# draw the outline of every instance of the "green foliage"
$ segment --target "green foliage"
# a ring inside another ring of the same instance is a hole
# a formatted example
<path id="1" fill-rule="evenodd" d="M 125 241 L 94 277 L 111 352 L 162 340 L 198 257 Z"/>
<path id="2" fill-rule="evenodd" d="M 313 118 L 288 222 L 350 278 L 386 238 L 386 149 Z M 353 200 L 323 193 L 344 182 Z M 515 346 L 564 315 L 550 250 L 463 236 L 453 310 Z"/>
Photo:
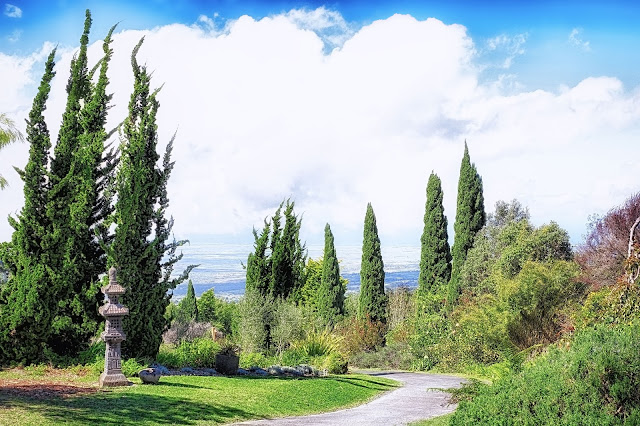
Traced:
<path id="1" fill-rule="evenodd" d="M 134 358 L 130 358 L 123 361 L 121 367 L 123 374 L 127 377 L 138 377 L 138 374 L 142 369 L 147 368 L 147 365 L 139 362 Z"/>
<path id="2" fill-rule="evenodd" d="M 384 345 L 384 337 L 386 330 L 386 324 L 381 322 L 372 321 L 370 318 L 360 319 L 353 317 L 346 318 L 336 326 L 335 331 L 338 335 L 342 337 L 342 352 L 349 356 L 355 353 L 365 351 L 370 352 Z"/>
<path id="3" fill-rule="evenodd" d="M 237 320 L 237 310 L 238 304 L 231 301 L 226 301 L 216 297 L 212 288 L 203 293 L 197 300 L 198 314 L 198 321 L 210 323 L 220 331 L 228 335 L 232 334 L 233 325 Z"/>
<path id="4" fill-rule="evenodd" d="M 369 352 L 365 351 L 356 353 L 349 357 L 349 362 L 353 367 L 360 368 L 374 368 L 394 370 L 410 370 L 414 369 L 417 360 L 410 350 L 406 343 L 392 343 L 379 348 L 375 351 Z"/>
<path id="5" fill-rule="evenodd" d="M 322 269 L 321 280 L 316 299 L 317 313 L 323 323 L 331 326 L 336 323 L 339 318 L 344 312 L 344 298 L 346 287 L 343 283 L 340 274 L 339 265 L 334 244 L 334 238 L 328 223 L 325 227 L 325 239 L 324 254 L 322 264 Z"/>
<path id="6" fill-rule="evenodd" d="M 377 228 L 375 215 L 370 202 L 368 203 L 365 217 L 363 238 L 359 303 L 357 317 L 362 320 L 368 318 L 375 322 L 379 322 L 386 323 L 386 311 L 387 299 L 384 289 L 385 272 L 381 252 L 380 241 Z"/>
<path id="7" fill-rule="evenodd" d="M 160 364 L 170 368 L 181 368 L 185 367 L 200 368 L 211 368 L 215 367 L 215 357 L 222 349 L 220 344 L 208 338 L 204 337 L 194 339 L 190 341 L 184 340 L 177 346 L 161 345 L 156 360 Z"/>
<path id="8" fill-rule="evenodd" d="M 259 292 L 254 290 L 247 290 L 243 298 L 238 306 L 239 324 L 237 337 L 242 350 L 248 352 L 259 352 L 267 350 L 270 345 L 270 329 L 272 321 L 272 306 L 274 302 L 273 298 L 269 295 L 263 295 Z"/>
<path id="9" fill-rule="evenodd" d="M 53 310 L 56 303 L 55 295 L 49 284 L 50 269 L 45 267 L 46 253 L 41 246 L 49 223 L 44 212 L 46 204 L 46 174 L 49 150 L 51 145 L 48 129 L 43 115 L 50 90 L 50 83 L 54 76 L 54 50 L 50 54 L 45 64 L 45 70 L 27 122 L 27 140 L 30 145 L 29 160 L 25 169 L 20 175 L 24 183 L 25 203 L 17 219 L 9 218 L 9 222 L 14 229 L 11 244 L 4 244 L 1 254 L 2 260 L 12 275 L 8 283 L 2 287 L 0 298 L 0 363 L 4 364 L 13 361 L 26 364 L 41 360 L 43 350 L 51 332 L 50 327 L 53 316 Z"/>
<path id="10" fill-rule="evenodd" d="M 427 199 L 425 207 L 424 228 L 421 240 L 421 249 L 420 272 L 418 282 L 418 298 L 421 299 L 424 294 L 436 291 L 440 288 L 447 285 L 451 276 L 451 254 L 448 240 L 447 219 L 444 214 L 443 195 L 440 178 L 436 174 L 432 173 L 429 178 L 427 189 Z M 420 307 L 421 312 L 427 307 Z"/>
<path id="11" fill-rule="evenodd" d="M 317 333 L 310 333 L 305 339 L 296 341 L 291 343 L 291 347 L 281 355 L 281 363 L 285 365 L 310 365 L 317 369 L 324 370 L 331 374 L 342 374 L 346 373 L 348 364 L 347 361 L 341 352 L 341 346 L 342 338 L 325 330 L 325 331 Z"/>
<path id="12" fill-rule="evenodd" d="M 168 292 L 187 278 L 190 271 L 194 266 L 190 266 L 178 277 L 172 277 L 173 267 L 182 256 L 175 254 L 177 248 L 187 241 L 168 242 L 174 220 L 167 220 L 165 216 L 169 201 L 167 197 L 167 183 L 174 165 L 171 159 L 173 139 L 167 144 L 161 168 L 156 165 L 160 157 L 157 151 L 157 132 L 156 117 L 159 106 L 157 91 L 150 91 L 150 75 L 145 68 L 137 63 L 136 56 L 143 40 L 132 51 L 131 60 L 134 77 L 134 89 L 130 99 L 128 116 L 121 127 L 121 158 L 116 181 L 118 196 L 115 208 L 114 221 L 117 226 L 114 239 L 109 251 L 109 263 L 118 267 L 118 282 L 128 290 L 123 297 L 123 304 L 129 308 L 130 314 L 123 319 L 123 327 L 128 337 L 121 347 L 125 357 L 155 358 L 164 332 L 168 325 L 164 315 L 171 296 Z"/>
<path id="13" fill-rule="evenodd" d="M 177 315 L 175 319 L 178 321 L 184 322 L 195 321 L 198 317 L 198 308 L 197 301 L 194 290 L 192 281 L 190 279 L 188 282 L 187 295 L 179 302 Z"/>
<path id="14" fill-rule="evenodd" d="M 301 309 L 297 307 L 294 302 L 281 299 L 276 299 L 271 307 L 273 311 L 271 315 L 272 322 L 270 326 L 271 347 L 281 354 L 293 341 L 303 338 L 304 333 L 304 321 Z"/>
<path id="15" fill-rule="evenodd" d="M 256 290 L 264 295 L 268 294 L 274 298 L 287 298 L 291 296 L 297 301 L 301 299 L 300 290 L 304 282 L 304 268 L 306 257 L 306 249 L 299 239 L 301 220 L 294 212 L 294 202 L 287 200 L 281 203 L 270 222 L 265 220 L 265 226 L 260 234 L 254 229 L 254 245 L 255 251 L 249 255 L 247 262 L 246 290 Z M 284 228 L 280 227 L 283 206 L 285 223 Z"/>
<path id="16" fill-rule="evenodd" d="M 0 113 L 0 150 L 9 144 L 15 142 L 19 142 L 24 141 L 24 137 L 20 131 L 15 127 L 15 123 L 8 117 L 4 113 Z M 4 189 L 8 184 L 5 178 L 0 174 L 0 190 Z"/>
<path id="17" fill-rule="evenodd" d="M 552 348 L 547 355 L 538 358 L 520 373 L 509 375 L 490 386 L 481 387 L 472 401 L 462 401 L 451 421 L 451 425 L 466 424 L 509 424 L 513 423 L 566 425 L 581 424 L 615 425 L 620 424 L 636 424 L 640 419 L 640 358 L 637 349 L 640 344 L 640 329 L 637 325 L 629 327 L 601 327 L 586 330 L 576 335 L 573 341 L 564 348 Z"/>
<path id="18" fill-rule="evenodd" d="M 470 161 L 467 144 L 465 140 L 465 148 L 460 170 L 457 201 L 456 218 L 454 225 L 455 237 L 452 253 L 452 269 L 447 298 L 447 306 L 450 311 L 456 305 L 460 292 L 461 285 L 460 272 L 467 256 L 467 252 L 473 245 L 475 236 L 484 225 L 486 220 L 484 208 L 483 187 L 482 180 L 475 167 Z"/>
<path id="19" fill-rule="evenodd" d="M 600 324 L 619 325 L 631 324 L 632 323 L 640 324 L 640 287 L 638 283 L 630 284 L 620 279 L 618 283 L 612 286 L 603 287 L 596 291 L 591 292 L 587 297 L 582 307 L 576 314 L 576 324 L 578 328 L 583 328 L 593 326 Z"/>

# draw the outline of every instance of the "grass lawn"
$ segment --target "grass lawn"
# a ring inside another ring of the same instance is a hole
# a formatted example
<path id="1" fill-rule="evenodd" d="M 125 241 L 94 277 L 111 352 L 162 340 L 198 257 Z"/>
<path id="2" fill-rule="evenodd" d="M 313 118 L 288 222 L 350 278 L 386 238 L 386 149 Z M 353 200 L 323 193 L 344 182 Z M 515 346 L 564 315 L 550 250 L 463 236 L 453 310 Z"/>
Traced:
<path id="1" fill-rule="evenodd" d="M 97 424 L 104 425 L 179 424 L 188 425 L 225 423 L 243 420 L 299 415 L 333 410 L 362 403 L 382 392 L 396 387 L 398 383 L 387 379 L 362 375 L 329 376 L 325 378 L 297 379 L 232 377 L 163 376 L 158 385 L 141 385 L 138 378 L 130 379 L 134 386 L 104 390 L 97 388 L 97 378 L 80 370 L 57 370 L 44 367 L 32 369 L 15 369 L 0 371 L 0 424 L 36 425 L 45 424 Z"/>

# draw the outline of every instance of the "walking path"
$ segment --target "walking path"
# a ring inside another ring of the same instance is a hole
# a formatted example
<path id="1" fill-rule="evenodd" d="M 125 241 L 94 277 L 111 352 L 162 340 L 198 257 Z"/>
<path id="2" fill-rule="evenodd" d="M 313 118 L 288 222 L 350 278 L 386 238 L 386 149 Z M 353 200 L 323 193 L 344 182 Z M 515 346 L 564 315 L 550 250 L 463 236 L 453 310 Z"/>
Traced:
<path id="1" fill-rule="evenodd" d="M 404 425 L 408 423 L 441 415 L 454 411 L 457 406 L 448 404 L 449 394 L 437 389 L 460 387 L 466 380 L 460 377 L 422 373 L 396 372 L 361 372 L 363 373 L 388 378 L 402 382 L 404 386 L 395 390 L 388 392 L 366 404 L 352 408 L 333 412 L 313 415 L 268 420 L 248 421 L 237 425 L 268 425 L 272 426 L 297 425 L 346 425 L 350 426 L 365 425 Z"/>

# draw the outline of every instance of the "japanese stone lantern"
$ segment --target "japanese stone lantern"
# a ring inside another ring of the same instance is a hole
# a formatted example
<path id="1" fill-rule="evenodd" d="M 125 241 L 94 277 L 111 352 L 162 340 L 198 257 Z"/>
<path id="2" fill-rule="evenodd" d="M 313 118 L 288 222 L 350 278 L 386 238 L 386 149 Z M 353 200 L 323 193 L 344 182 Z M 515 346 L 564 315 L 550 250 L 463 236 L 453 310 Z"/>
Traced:
<path id="1" fill-rule="evenodd" d="M 112 266 L 109 270 L 109 282 L 107 286 L 102 287 L 102 292 L 106 295 L 108 300 L 106 304 L 99 308 L 99 313 L 106 318 L 105 330 L 100 337 L 106 342 L 105 363 L 105 368 L 99 379 L 99 385 L 102 387 L 123 386 L 131 384 L 122 372 L 121 367 L 121 344 L 126 338 L 122 325 L 122 318 L 129 314 L 129 309 L 118 302 L 120 297 L 125 293 L 125 288 L 118 284 L 116 280 L 116 268 Z"/>

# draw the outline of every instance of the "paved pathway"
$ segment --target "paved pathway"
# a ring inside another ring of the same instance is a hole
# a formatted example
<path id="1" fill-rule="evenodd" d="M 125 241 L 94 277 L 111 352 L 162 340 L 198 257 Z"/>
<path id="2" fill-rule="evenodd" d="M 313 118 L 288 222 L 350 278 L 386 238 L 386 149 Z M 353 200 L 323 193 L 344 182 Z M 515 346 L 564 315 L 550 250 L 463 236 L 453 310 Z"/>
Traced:
<path id="1" fill-rule="evenodd" d="M 457 406 L 448 404 L 448 394 L 437 389 L 460 387 L 466 380 L 459 377 L 421 373 L 395 372 L 364 372 L 364 373 L 381 377 L 385 377 L 402 382 L 404 386 L 395 390 L 388 392 L 366 404 L 349 409 L 345 409 L 333 412 L 306 416 L 292 417 L 270 420 L 248 421 L 237 425 L 269 425 L 273 426 L 288 425 L 346 425 L 350 426 L 365 425 L 404 425 L 415 421 L 445 414 L 454 411 Z"/>

